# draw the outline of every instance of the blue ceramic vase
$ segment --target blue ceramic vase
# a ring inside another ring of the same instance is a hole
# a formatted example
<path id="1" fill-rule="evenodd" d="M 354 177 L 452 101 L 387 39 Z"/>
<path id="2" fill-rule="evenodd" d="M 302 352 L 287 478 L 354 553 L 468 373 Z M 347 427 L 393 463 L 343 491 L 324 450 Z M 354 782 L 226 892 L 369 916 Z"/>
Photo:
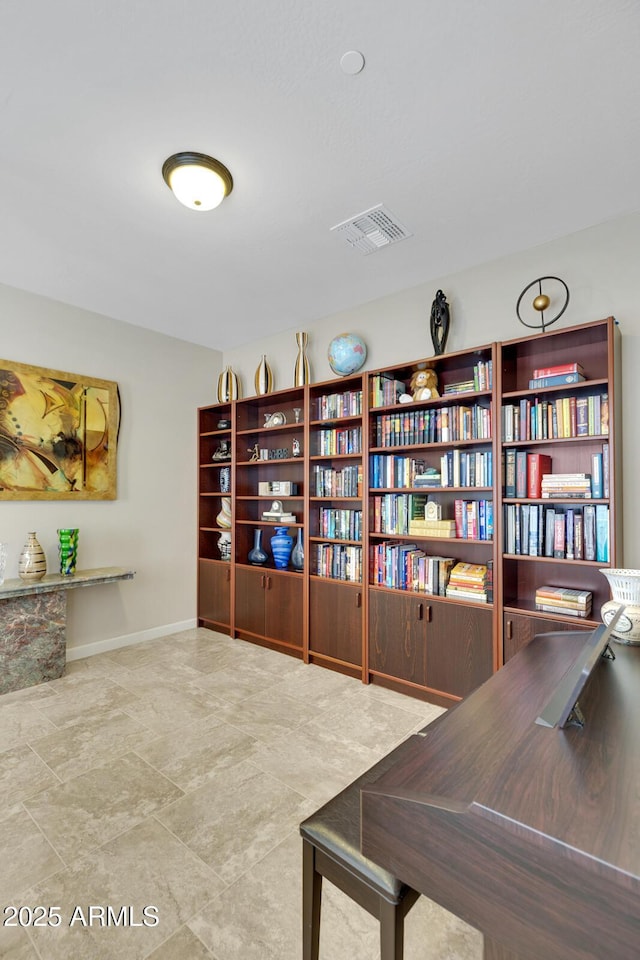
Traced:
<path id="1" fill-rule="evenodd" d="M 293 541 L 292 537 L 288 534 L 288 527 L 277 526 L 274 534 L 271 539 L 271 548 L 274 560 L 275 567 L 278 569 L 286 569 L 288 565 L 292 550 Z"/>
<path id="2" fill-rule="evenodd" d="M 261 542 L 262 536 L 262 530 L 257 527 L 254 531 L 254 543 L 253 547 L 248 554 L 248 562 L 254 565 L 261 565 L 265 564 L 268 558 L 266 553 L 262 548 Z"/>

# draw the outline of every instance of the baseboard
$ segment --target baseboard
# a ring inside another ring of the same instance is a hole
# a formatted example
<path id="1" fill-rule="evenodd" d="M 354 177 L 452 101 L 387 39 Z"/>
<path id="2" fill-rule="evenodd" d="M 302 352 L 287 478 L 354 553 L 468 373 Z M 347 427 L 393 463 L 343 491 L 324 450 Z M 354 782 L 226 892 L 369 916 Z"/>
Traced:
<path id="1" fill-rule="evenodd" d="M 124 636 L 110 638 L 78 646 L 68 647 L 66 653 L 67 662 L 84 658 L 124 647 L 138 644 L 144 641 L 152 640 L 173 633 L 195 628 L 197 624 L 196 618 L 177 623 L 167 624 Z"/>

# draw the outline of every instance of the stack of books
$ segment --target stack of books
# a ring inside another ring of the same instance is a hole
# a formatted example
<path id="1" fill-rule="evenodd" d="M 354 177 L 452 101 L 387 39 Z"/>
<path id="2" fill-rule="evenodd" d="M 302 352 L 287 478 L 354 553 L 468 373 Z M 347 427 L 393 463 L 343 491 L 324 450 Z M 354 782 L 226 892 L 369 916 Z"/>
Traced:
<path id="1" fill-rule="evenodd" d="M 482 603 L 491 602 L 490 577 L 490 572 L 487 565 L 464 562 L 458 562 L 452 569 L 446 591 L 446 597 Z"/>
<path id="2" fill-rule="evenodd" d="M 447 384 L 444 387 L 443 394 L 446 395 L 455 394 L 473 391 L 477 389 L 474 379 L 470 380 Z"/>
<path id="3" fill-rule="evenodd" d="M 570 498 L 591 498 L 591 475 L 582 473 L 573 474 L 543 474 L 541 484 L 541 499 Z"/>
<path id="4" fill-rule="evenodd" d="M 456 527 L 455 520 L 441 519 L 437 520 L 417 519 L 411 519 L 409 525 L 409 535 L 421 537 L 452 538 L 456 538 Z"/>
<path id="5" fill-rule="evenodd" d="M 535 607 L 538 611 L 585 618 L 590 615 L 592 604 L 592 593 L 588 591 L 544 585 L 536 590 L 535 599 Z"/>
<path id="6" fill-rule="evenodd" d="M 441 471 L 434 467 L 427 467 L 423 473 L 416 474 L 413 479 L 413 483 L 414 487 L 437 487 L 441 486 Z"/>
<path id="7" fill-rule="evenodd" d="M 532 378 L 529 382 L 529 389 L 535 389 L 546 387 L 559 386 L 571 383 L 581 382 L 586 379 L 582 366 L 578 363 L 568 363 L 564 364 L 543 368 L 537 368 L 533 370 Z"/>

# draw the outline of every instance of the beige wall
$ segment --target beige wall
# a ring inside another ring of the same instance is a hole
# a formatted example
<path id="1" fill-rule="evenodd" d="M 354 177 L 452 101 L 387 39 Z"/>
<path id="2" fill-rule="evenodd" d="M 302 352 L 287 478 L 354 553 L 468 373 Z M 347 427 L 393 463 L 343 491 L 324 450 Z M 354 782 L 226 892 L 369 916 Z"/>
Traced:
<path id="1" fill-rule="evenodd" d="M 104 648 L 114 643 L 130 642 L 196 622 L 196 407 L 214 402 L 221 357 L 219 353 L 11 288 L 0 286 L 0 355 L 5 359 L 118 381 L 122 410 L 118 455 L 118 498 L 114 501 L 7 501 L 0 503 L 0 540 L 9 543 L 8 578 L 17 576 L 17 560 L 28 531 L 35 531 L 46 553 L 50 572 L 57 572 L 57 527 L 80 528 L 79 569 L 114 565 L 135 568 L 136 579 L 116 584 L 77 589 L 68 592 L 68 644 L 72 657 Z"/>
<path id="2" fill-rule="evenodd" d="M 570 289 L 570 305 L 555 328 L 616 316 L 621 326 L 623 341 L 623 489 L 625 565 L 640 567 L 640 514 L 637 491 L 640 467 L 640 213 L 606 223 L 532 249 L 432 281 L 307 325 L 312 380 L 319 381 L 333 377 L 326 358 L 327 345 L 336 334 L 347 331 L 360 334 L 368 345 L 367 370 L 434 354 L 429 332 L 430 307 L 438 287 L 443 289 L 451 306 L 452 322 L 446 350 L 453 351 L 497 340 L 515 339 L 530 332 L 518 322 L 514 308 L 521 290 L 535 279 L 546 275 L 562 277 Z M 290 331 L 224 353 L 224 361 L 240 374 L 246 395 L 252 395 L 254 374 L 262 353 L 266 354 L 275 376 L 275 390 L 291 386 L 296 355 L 295 330 L 300 328 L 293 325 Z M 369 256 L 372 268 L 385 270 L 385 250 Z M 359 255 L 345 247 L 344 257 Z"/>

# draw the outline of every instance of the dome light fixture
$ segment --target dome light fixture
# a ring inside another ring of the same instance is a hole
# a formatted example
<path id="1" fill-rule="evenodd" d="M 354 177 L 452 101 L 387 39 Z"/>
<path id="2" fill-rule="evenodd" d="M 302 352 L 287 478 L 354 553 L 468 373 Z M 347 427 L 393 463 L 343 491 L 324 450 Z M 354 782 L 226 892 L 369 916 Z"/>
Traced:
<path id="1" fill-rule="evenodd" d="M 195 152 L 181 152 L 171 156 L 165 160 L 162 169 L 163 178 L 180 203 L 191 209 L 200 211 L 211 210 L 218 206 L 233 188 L 233 181 L 230 171 L 219 161 L 207 155 Z"/>

